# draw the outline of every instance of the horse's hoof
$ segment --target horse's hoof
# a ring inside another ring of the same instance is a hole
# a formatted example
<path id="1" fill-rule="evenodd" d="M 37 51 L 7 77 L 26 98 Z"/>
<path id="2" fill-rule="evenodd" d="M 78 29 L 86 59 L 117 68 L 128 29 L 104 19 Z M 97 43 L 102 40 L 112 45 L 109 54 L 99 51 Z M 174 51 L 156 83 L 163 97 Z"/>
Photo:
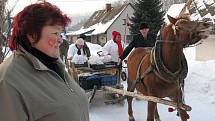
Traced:
<path id="1" fill-rule="evenodd" d="M 162 121 L 159 119 L 155 119 L 155 121 Z"/>
<path id="2" fill-rule="evenodd" d="M 129 117 L 129 121 L 135 121 L 134 117 Z"/>

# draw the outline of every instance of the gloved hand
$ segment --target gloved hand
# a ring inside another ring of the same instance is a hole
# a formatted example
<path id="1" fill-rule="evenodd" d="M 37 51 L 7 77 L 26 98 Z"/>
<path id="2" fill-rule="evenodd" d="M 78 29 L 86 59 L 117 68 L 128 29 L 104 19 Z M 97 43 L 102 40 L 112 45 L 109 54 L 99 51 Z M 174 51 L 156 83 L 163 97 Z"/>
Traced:
<path id="1" fill-rule="evenodd" d="M 122 63 L 118 64 L 115 66 L 120 69 L 122 68 Z"/>
<path id="2" fill-rule="evenodd" d="M 122 61 L 119 57 L 117 65 L 122 65 Z"/>

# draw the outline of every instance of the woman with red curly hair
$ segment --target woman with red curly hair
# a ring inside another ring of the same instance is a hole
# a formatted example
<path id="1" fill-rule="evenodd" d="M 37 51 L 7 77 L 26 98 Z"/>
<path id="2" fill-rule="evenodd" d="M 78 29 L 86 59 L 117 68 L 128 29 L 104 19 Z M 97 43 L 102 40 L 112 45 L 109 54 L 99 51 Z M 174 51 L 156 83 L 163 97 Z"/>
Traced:
<path id="1" fill-rule="evenodd" d="M 9 47 L 13 50 L 13 55 L 4 61 L 0 66 L 0 121 L 89 121 L 88 102 L 85 93 L 74 80 L 65 70 L 65 66 L 59 57 L 59 47 L 62 42 L 60 34 L 63 29 L 67 26 L 70 20 L 66 15 L 63 15 L 59 8 L 47 2 L 43 2 L 30 5 L 26 7 L 14 17 L 12 33 L 9 43 Z"/>

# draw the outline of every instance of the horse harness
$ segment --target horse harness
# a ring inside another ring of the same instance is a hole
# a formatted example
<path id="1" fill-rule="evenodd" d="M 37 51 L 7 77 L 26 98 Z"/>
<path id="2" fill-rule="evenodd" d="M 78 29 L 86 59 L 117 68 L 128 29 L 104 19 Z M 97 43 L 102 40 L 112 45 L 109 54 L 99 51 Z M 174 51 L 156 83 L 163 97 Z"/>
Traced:
<path id="1" fill-rule="evenodd" d="M 140 82 L 144 85 L 143 78 L 144 80 L 145 75 L 146 75 L 152 71 L 153 69 L 152 64 L 149 65 L 149 66 L 143 74 L 140 73 L 140 69 L 142 64 L 143 63 L 145 58 L 146 58 L 146 54 L 145 56 L 143 56 L 140 62 L 138 67 L 136 76 L 136 80 L 132 81 L 132 84 L 130 90 L 127 91 L 133 92 L 135 88 L 137 83 L 141 83 Z"/>
<path id="2" fill-rule="evenodd" d="M 137 70 L 136 79 L 135 81 L 132 81 L 132 85 L 129 91 L 134 91 L 136 84 L 141 82 L 144 86 L 144 82 L 143 80 L 145 76 L 151 72 L 154 72 L 156 76 L 168 83 L 175 83 L 175 79 L 176 81 L 180 81 L 184 79 L 187 75 L 188 70 L 186 58 L 185 57 L 183 53 L 183 55 L 181 63 L 181 67 L 177 71 L 173 73 L 166 68 L 162 61 L 161 56 L 161 52 L 159 51 L 161 47 L 159 42 L 158 40 L 155 47 L 153 47 L 150 53 L 150 61 L 151 63 L 146 70 L 142 73 L 140 73 L 140 69 L 146 57 L 146 55 L 142 57 Z"/>
<path id="3" fill-rule="evenodd" d="M 133 92 L 135 88 L 137 83 L 142 83 L 144 87 L 144 81 L 143 81 L 145 76 L 151 72 L 154 72 L 156 76 L 168 83 L 174 83 L 175 79 L 178 83 L 181 89 L 181 86 L 180 86 L 182 82 L 181 82 L 187 75 L 188 71 L 187 62 L 185 57 L 184 54 L 182 54 L 181 65 L 179 69 L 175 72 L 173 73 L 166 68 L 162 61 L 161 54 L 161 43 L 166 42 L 171 44 L 174 43 L 183 42 L 181 41 L 169 41 L 157 40 L 156 44 L 155 45 L 152 49 L 151 51 L 150 58 L 151 63 L 147 69 L 141 74 L 140 71 L 141 66 L 144 61 L 144 60 L 146 57 L 146 55 L 142 57 L 142 58 L 139 64 L 136 76 L 136 80 L 132 81 L 132 84 L 130 89 L 128 90 L 132 92 Z M 177 26 L 173 24 L 172 28 L 173 30 L 175 35 L 178 36 L 177 31 L 181 30 L 182 31 L 187 31 L 181 29 Z M 191 34 L 190 33 L 190 37 L 191 39 L 192 32 L 193 31 L 189 31 Z M 195 29 L 197 28 L 196 26 Z"/>

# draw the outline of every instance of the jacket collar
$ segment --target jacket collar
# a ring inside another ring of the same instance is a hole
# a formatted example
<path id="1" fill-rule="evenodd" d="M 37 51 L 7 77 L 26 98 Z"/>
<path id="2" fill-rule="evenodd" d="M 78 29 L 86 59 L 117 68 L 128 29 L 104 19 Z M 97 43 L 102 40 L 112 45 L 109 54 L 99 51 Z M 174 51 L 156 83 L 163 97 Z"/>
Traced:
<path id="1" fill-rule="evenodd" d="M 33 64 L 33 67 L 38 70 L 50 70 L 50 69 L 46 67 L 48 66 L 46 66 L 37 58 L 27 51 L 21 46 L 20 45 L 20 49 L 16 51 L 15 50 L 15 54 L 20 55 L 22 55 Z M 60 66 L 60 68 L 64 70 L 65 66 L 60 58 L 59 60 L 58 58 L 57 62 Z"/>

